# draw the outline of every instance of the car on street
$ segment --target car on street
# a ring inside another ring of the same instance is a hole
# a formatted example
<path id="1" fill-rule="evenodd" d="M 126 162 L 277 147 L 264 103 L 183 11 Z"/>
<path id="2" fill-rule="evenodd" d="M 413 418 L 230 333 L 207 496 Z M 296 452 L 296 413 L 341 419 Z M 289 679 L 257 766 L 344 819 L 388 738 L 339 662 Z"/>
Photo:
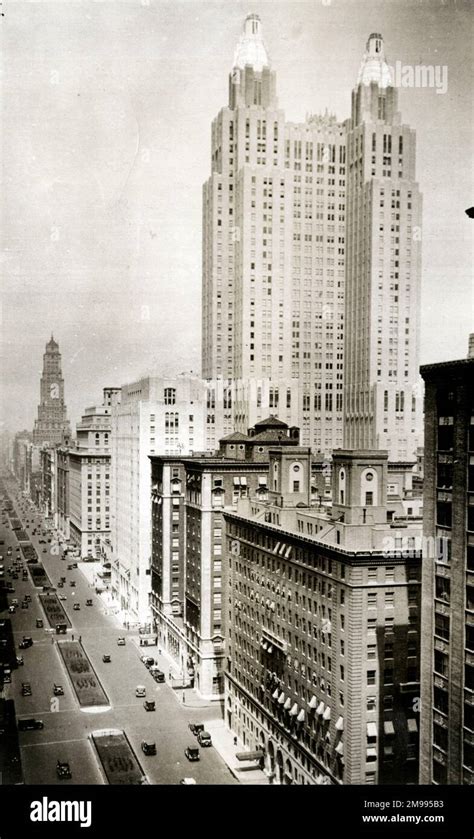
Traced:
<path id="1" fill-rule="evenodd" d="M 182 779 L 181 778 L 180 783 L 182 785 L 196 785 L 197 783 L 195 779 L 190 777 L 186 777 Z"/>
<path id="2" fill-rule="evenodd" d="M 155 711 L 156 709 L 156 705 L 155 701 L 150 700 L 146 700 L 144 703 L 144 707 L 146 711 Z"/>
<path id="3" fill-rule="evenodd" d="M 62 588 L 64 587 L 64 583 L 61 581 L 60 580 L 57 584 L 57 588 Z"/>
<path id="4" fill-rule="evenodd" d="M 43 620 L 41 618 L 37 618 L 36 621 L 36 628 L 43 628 L 44 626 Z"/>
<path id="5" fill-rule="evenodd" d="M 31 595 L 27 594 L 24 595 L 24 600 L 29 603 L 33 602 L 32 601 Z"/>
<path id="6" fill-rule="evenodd" d="M 141 656 L 141 660 L 145 665 L 148 668 L 154 665 L 155 664 L 155 660 L 153 657 L 149 656 Z"/>
<path id="7" fill-rule="evenodd" d="M 42 720 L 37 719 L 33 718 L 27 718 L 18 720 L 18 731 L 35 730 L 40 730 L 44 728 L 44 724 Z"/>
<path id="8" fill-rule="evenodd" d="M 31 684 L 26 682 L 22 683 L 21 692 L 23 696 L 31 696 L 32 694 Z"/>
<path id="9" fill-rule="evenodd" d="M 204 729 L 204 724 L 202 723 L 189 723 L 188 727 L 189 727 L 190 731 L 196 736 L 200 734 Z"/>
<path id="10" fill-rule="evenodd" d="M 199 761 L 200 759 L 200 755 L 199 748 L 195 747 L 192 747 L 188 746 L 185 750 L 185 755 L 189 761 L 193 762 L 195 761 Z"/>
<path id="11" fill-rule="evenodd" d="M 144 754 L 148 756 L 152 755 L 156 755 L 156 745 L 154 741 L 144 740 L 141 743 L 141 748 Z"/>
<path id="12" fill-rule="evenodd" d="M 56 766 L 56 774 L 59 779 L 72 779 L 72 774 L 69 763 L 60 761 L 58 759 Z"/>
<path id="13" fill-rule="evenodd" d="M 124 637 L 119 637 L 117 640 L 117 645 L 120 646 L 124 646 L 126 645 L 126 641 Z"/>
<path id="14" fill-rule="evenodd" d="M 42 550 L 42 552 L 47 552 L 47 548 L 45 546 Z"/>
<path id="15" fill-rule="evenodd" d="M 16 611 L 16 607 L 14 605 L 10 605 L 8 609 L 9 613 L 15 613 Z"/>
<path id="16" fill-rule="evenodd" d="M 62 685 L 57 684 L 53 684 L 53 692 L 54 696 L 60 696 L 64 695 L 64 690 L 62 686 Z"/>
<path id="17" fill-rule="evenodd" d="M 199 743 L 202 747 L 208 747 L 212 746 L 212 740 L 211 735 L 209 732 L 205 731 L 201 731 L 198 735 L 197 739 Z"/>
<path id="18" fill-rule="evenodd" d="M 22 656 L 18 656 L 17 655 L 16 660 L 18 666 L 24 665 L 24 660 Z"/>
<path id="19" fill-rule="evenodd" d="M 135 696 L 139 698 L 143 698 L 146 697 L 146 690 L 145 686 L 140 685 L 136 687 L 135 692 Z"/>
<path id="20" fill-rule="evenodd" d="M 70 586 L 73 587 L 76 585 L 76 582 L 73 580 L 70 581 Z"/>
<path id="21" fill-rule="evenodd" d="M 74 603 L 73 608 L 73 610 L 77 611 L 81 610 L 79 609 L 81 608 L 80 603 Z"/>
<path id="22" fill-rule="evenodd" d="M 93 602 L 92 599 L 87 599 L 86 602 L 86 606 L 93 606 Z"/>
<path id="23" fill-rule="evenodd" d="M 65 601 L 67 600 L 67 596 L 63 594 L 62 594 L 58 596 L 58 599 L 61 601 Z"/>
<path id="24" fill-rule="evenodd" d="M 25 649 L 31 647 L 33 644 L 33 640 L 31 637 L 23 636 L 23 638 L 18 645 L 20 649 Z"/>
<path id="25" fill-rule="evenodd" d="M 107 654 L 104 654 L 102 658 L 102 661 L 105 663 L 110 663 L 111 661 L 111 655 Z"/>
<path id="26" fill-rule="evenodd" d="M 152 666 L 154 667 L 150 667 L 150 672 L 156 682 L 161 683 L 165 682 L 165 675 L 163 671 L 162 672 L 159 668 Z"/>

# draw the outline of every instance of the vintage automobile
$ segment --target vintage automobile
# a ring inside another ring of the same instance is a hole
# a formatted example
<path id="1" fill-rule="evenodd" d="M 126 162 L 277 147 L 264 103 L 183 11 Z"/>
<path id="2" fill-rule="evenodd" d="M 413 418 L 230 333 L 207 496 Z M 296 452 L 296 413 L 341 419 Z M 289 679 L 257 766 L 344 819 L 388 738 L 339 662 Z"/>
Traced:
<path id="1" fill-rule="evenodd" d="M 197 739 L 199 743 L 201 747 L 208 747 L 212 746 L 212 741 L 211 734 L 206 731 L 202 731 L 198 734 Z"/>
<path id="2" fill-rule="evenodd" d="M 188 727 L 189 727 L 190 731 L 196 736 L 198 736 L 203 730 L 204 732 L 204 724 L 202 723 L 189 723 Z"/>
<path id="3" fill-rule="evenodd" d="M 74 603 L 73 608 L 73 610 L 77 611 L 81 610 L 79 609 L 81 608 L 80 603 Z"/>
<path id="4" fill-rule="evenodd" d="M 27 718 L 18 720 L 18 731 L 35 730 L 40 730 L 44 728 L 44 724 L 42 720 L 40 720 L 33 718 Z"/>
<path id="5" fill-rule="evenodd" d="M 162 671 L 158 668 L 154 666 L 153 666 L 149 668 L 149 669 L 152 676 L 156 682 L 161 683 L 165 682 L 165 675 L 163 671 Z"/>
<path id="6" fill-rule="evenodd" d="M 122 646 L 126 645 L 126 641 L 124 637 L 119 637 L 117 640 L 117 644 L 118 646 Z"/>
<path id="7" fill-rule="evenodd" d="M 58 778 L 63 779 L 72 779 L 72 774 L 69 763 L 60 761 L 58 759 L 56 766 L 56 773 Z"/>
<path id="8" fill-rule="evenodd" d="M 41 618 L 37 618 L 36 621 L 36 628 L 43 628 L 44 626 L 43 620 Z"/>
<path id="9" fill-rule="evenodd" d="M 156 706 L 155 701 L 147 700 L 144 703 L 144 707 L 146 711 L 154 711 L 156 710 Z"/>
<path id="10" fill-rule="evenodd" d="M 57 684 L 53 684 L 53 692 L 54 696 L 60 696 L 64 695 L 64 690 L 62 686 L 62 685 Z"/>
<path id="11" fill-rule="evenodd" d="M 146 697 L 146 687 L 142 685 L 138 685 L 135 690 L 135 696 L 139 698 L 143 698 Z"/>
<path id="12" fill-rule="evenodd" d="M 145 665 L 148 669 L 149 668 L 155 664 L 155 660 L 153 657 L 149 656 L 141 656 L 141 660 Z"/>
<path id="13" fill-rule="evenodd" d="M 102 658 L 102 661 L 105 663 L 110 663 L 111 661 L 111 655 L 109 654 L 104 654 Z"/>
<path id="14" fill-rule="evenodd" d="M 17 655 L 16 660 L 18 666 L 24 665 L 24 660 L 22 656 L 18 656 Z"/>
<path id="15" fill-rule="evenodd" d="M 189 761 L 193 762 L 195 761 L 199 761 L 200 759 L 200 755 L 199 748 L 195 747 L 190 747 L 188 746 L 185 750 L 185 755 Z"/>
<path id="16" fill-rule="evenodd" d="M 91 599 L 87 599 L 86 602 L 86 606 L 93 606 L 93 600 Z"/>
<path id="17" fill-rule="evenodd" d="M 22 683 L 21 692 L 23 696 L 30 696 L 32 695 L 32 691 L 30 683 L 24 682 L 26 683 Z"/>
<path id="18" fill-rule="evenodd" d="M 141 748 L 144 754 L 148 756 L 151 755 L 156 755 L 156 745 L 154 741 L 151 741 L 145 740 L 141 742 Z"/>
<path id="19" fill-rule="evenodd" d="M 26 649 L 32 646 L 33 644 L 33 640 L 31 637 L 23 636 L 23 638 L 18 645 L 20 649 Z"/>

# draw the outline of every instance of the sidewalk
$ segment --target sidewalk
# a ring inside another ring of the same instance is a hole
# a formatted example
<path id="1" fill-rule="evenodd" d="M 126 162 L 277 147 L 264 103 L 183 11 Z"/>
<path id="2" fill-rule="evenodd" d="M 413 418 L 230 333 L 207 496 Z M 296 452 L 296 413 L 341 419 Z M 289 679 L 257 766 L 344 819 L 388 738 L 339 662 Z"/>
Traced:
<path id="1" fill-rule="evenodd" d="M 254 785 L 269 785 L 269 780 L 265 773 L 261 770 L 256 768 L 249 768 L 245 761 L 240 761 L 236 758 L 236 754 L 240 752 L 244 752 L 245 748 L 240 744 L 234 745 L 234 735 L 225 727 L 223 719 L 211 720 L 205 722 L 206 729 L 212 736 L 213 746 L 218 752 L 234 776 L 241 784 Z"/>

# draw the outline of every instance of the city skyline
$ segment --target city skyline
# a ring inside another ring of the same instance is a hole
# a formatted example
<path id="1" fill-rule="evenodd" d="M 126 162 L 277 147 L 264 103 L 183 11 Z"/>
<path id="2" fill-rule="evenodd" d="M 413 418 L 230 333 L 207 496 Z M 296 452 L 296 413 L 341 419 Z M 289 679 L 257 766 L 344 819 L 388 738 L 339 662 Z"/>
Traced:
<path id="1" fill-rule="evenodd" d="M 85 406 L 96 401 L 104 385 L 121 385 L 147 372 L 157 375 L 200 370 L 201 188 L 209 170 L 209 125 L 225 99 L 227 78 L 247 8 L 240 3 L 185 4 L 196 11 L 192 20 L 184 17 L 182 4 L 167 7 L 152 3 L 123 11 L 106 4 L 85 3 L 55 11 L 41 9 L 44 26 L 38 35 L 37 50 L 20 71 L 23 49 L 29 49 L 39 7 L 28 8 L 28 21 L 20 8 L 14 8 L 4 38 L 5 54 L 12 62 L 4 84 L 6 100 L 12 103 L 5 130 L 16 140 L 5 143 L 7 170 L 4 236 L 3 374 L 7 426 L 12 430 L 33 425 L 42 349 L 52 330 L 61 346 L 66 401 L 73 427 Z M 279 106 L 289 120 L 304 120 L 306 113 L 334 112 L 340 121 L 350 116 L 350 99 L 369 32 L 382 31 L 390 65 L 435 65 L 448 70 L 448 91 L 438 96 L 435 89 L 400 89 L 398 98 L 404 121 L 417 130 L 418 179 L 424 202 L 422 305 L 421 363 L 463 356 L 469 325 L 471 294 L 467 216 L 469 182 L 460 166 L 463 139 L 468 137 L 467 81 L 461 74 L 470 52 L 463 28 L 467 25 L 468 4 L 456 4 L 456 15 L 447 21 L 450 4 L 428 9 L 405 3 L 320 5 L 279 3 L 270 15 L 267 3 L 254 3 L 252 8 L 262 19 L 264 38 L 278 77 Z M 67 60 L 55 48 L 59 34 L 76 50 Z M 101 54 L 99 32 L 112 33 L 113 53 Z M 444 291 L 449 280 L 458 284 L 448 301 Z M 174 73 L 173 91 L 165 70 L 172 65 Z M 122 60 L 127 54 L 135 60 L 123 71 Z M 325 90 L 313 86 L 314 76 L 325 82 Z M 189 131 L 185 144 L 174 134 Z M 344 8 L 355 11 L 344 24 Z M 80 52 L 99 61 L 83 62 Z M 32 235 L 21 240 L 25 225 Z M 447 45 L 446 26 L 453 36 Z"/>

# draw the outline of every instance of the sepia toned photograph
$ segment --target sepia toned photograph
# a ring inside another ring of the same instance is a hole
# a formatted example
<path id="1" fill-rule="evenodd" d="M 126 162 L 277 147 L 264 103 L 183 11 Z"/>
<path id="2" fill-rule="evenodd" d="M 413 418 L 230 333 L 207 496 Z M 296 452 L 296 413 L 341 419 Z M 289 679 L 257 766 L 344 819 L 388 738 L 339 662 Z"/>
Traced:
<path id="1" fill-rule="evenodd" d="M 205 786 L 231 796 L 232 806 L 276 791 L 262 787 L 326 787 L 311 794 L 322 807 L 343 808 L 352 793 L 354 831 L 416 827 L 417 835 L 446 835 L 448 790 L 474 784 L 474 323 L 473 236 L 473 5 L 468 0 L 7 0 L 1 4 L 1 425 L 0 429 L 0 837 L 8 834 L 6 800 L 20 794 L 24 829 L 97 828 L 102 786 L 122 786 L 115 794 L 153 811 L 157 785 L 169 787 L 170 802 L 204 804 Z M 201 786 L 199 803 L 178 786 Z"/>

